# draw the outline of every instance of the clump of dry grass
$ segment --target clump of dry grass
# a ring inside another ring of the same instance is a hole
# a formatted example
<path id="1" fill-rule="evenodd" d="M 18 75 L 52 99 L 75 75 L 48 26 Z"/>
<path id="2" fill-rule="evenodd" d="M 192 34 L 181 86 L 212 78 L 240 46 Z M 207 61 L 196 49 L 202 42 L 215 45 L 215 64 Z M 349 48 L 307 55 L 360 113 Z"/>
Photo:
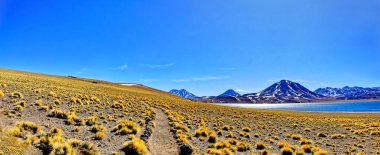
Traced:
<path id="1" fill-rule="evenodd" d="M 251 149 L 251 145 L 247 144 L 244 142 L 238 142 L 236 145 L 238 151 L 243 152 L 247 151 Z"/>
<path id="2" fill-rule="evenodd" d="M 131 141 L 126 142 L 123 144 L 123 148 L 122 149 L 126 154 L 137 155 L 144 155 L 148 153 L 148 150 L 146 145 L 144 141 L 138 138 L 136 138 Z"/>
<path id="3" fill-rule="evenodd" d="M 112 131 L 116 133 L 114 134 L 126 135 L 131 134 L 135 134 L 139 133 L 141 129 L 140 128 L 137 124 L 131 121 L 126 120 L 122 120 L 117 122 L 116 127 L 115 125 Z"/>
<path id="4" fill-rule="evenodd" d="M 55 117 L 63 119 L 66 119 L 68 115 L 68 113 L 59 109 L 52 109 L 50 112 L 49 116 L 51 117 Z"/>
<path id="5" fill-rule="evenodd" d="M 16 107 L 18 105 L 19 106 L 26 107 L 26 103 L 27 105 L 26 101 L 22 100 L 20 102 L 19 100 L 16 104 Z"/>
<path id="6" fill-rule="evenodd" d="M 230 142 L 226 141 L 222 141 L 217 143 L 216 143 L 215 147 L 218 149 L 229 148 L 227 149 L 234 150 L 235 148 L 234 149 Z"/>
<path id="7" fill-rule="evenodd" d="M 322 133 L 318 133 L 317 136 L 318 137 L 327 137 L 326 134 Z"/>
<path id="8" fill-rule="evenodd" d="M 83 105 L 83 104 L 82 100 L 76 97 L 73 97 L 70 99 L 70 103 L 73 104 L 78 104 Z"/>
<path id="9" fill-rule="evenodd" d="M 236 139 L 232 138 L 228 138 L 227 140 L 229 144 L 230 143 L 232 145 L 237 145 L 238 141 Z"/>
<path id="10" fill-rule="evenodd" d="M 330 136 L 332 139 L 341 139 L 345 138 L 345 135 L 341 134 L 334 134 Z"/>
<path id="11" fill-rule="evenodd" d="M 50 110 L 49 109 L 49 107 L 47 106 L 41 106 L 39 110 L 46 111 Z"/>
<path id="12" fill-rule="evenodd" d="M 374 135 L 380 135 L 380 131 L 372 131 L 371 130 L 370 135 L 376 136 Z"/>
<path id="13" fill-rule="evenodd" d="M 34 104 L 34 105 L 39 106 L 41 106 L 43 104 L 43 100 L 41 99 L 39 99 L 35 101 Z"/>
<path id="14" fill-rule="evenodd" d="M 76 151 L 82 154 L 89 155 L 98 155 L 100 154 L 97 147 L 92 143 L 90 142 L 85 141 L 81 141 L 79 145 L 76 146 L 78 147 L 72 147 L 74 148 L 79 151 Z M 70 139 L 69 141 L 66 143 L 70 143 Z"/>
<path id="15" fill-rule="evenodd" d="M 268 150 L 264 149 L 265 150 L 260 150 L 259 153 L 261 155 L 271 155 L 271 154 Z"/>
<path id="16" fill-rule="evenodd" d="M 244 127 L 242 130 L 242 131 L 247 132 L 251 132 L 251 128 L 249 127 Z"/>
<path id="17" fill-rule="evenodd" d="M 85 119 L 86 123 L 86 125 L 91 126 L 97 124 L 98 120 L 99 119 L 95 116 L 90 116 Z"/>
<path id="18" fill-rule="evenodd" d="M 35 134 L 41 131 L 41 127 L 32 122 L 18 122 L 16 123 L 16 127 L 17 127 L 23 130 L 30 131 L 34 134 Z"/>
<path id="19" fill-rule="evenodd" d="M 313 148 L 311 145 L 307 144 L 308 145 L 302 145 L 301 148 L 304 152 L 309 153 L 313 152 L 312 151 L 312 147 Z"/>
<path id="20" fill-rule="evenodd" d="M 105 138 L 105 132 L 96 132 L 94 138 L 96 140 L 101 140 Z"/>
<path id="21" fill-rule="evenodd" d="M 232 151 L 226 148 L 220 149 L 211 148 L 210 150 L 209 148 L 205 154 L 206 155 L 233 155 Z"/>
<path id="22" fill-rule="evenodd" d="M 261 137 L 261 133 L 258 132 L 254 134 L 254 137 L 259 138 L 257 137 Z"/>
<path id="23" fill-rule="evenodd" d="M 6 130 L 7 134 L 17 137 L 21 137 L 21 129 L 19 128 L 11 128 Z"/>
<path id="24" fill-rule="evenodd" d="M 232 152 L 236 151 L 237 148 L 233 146 L 227 141 L 222 141 L 217 143 L 207 150 L 205 154 L 208 155 L 216 155 L 223 154 L 230 155 L 234 154 Z M 250 146 L 245 144 L 246 143 L 241 143 L 239 146 L 240 151 L 244 151 L 249 150 L 247 149 L 251 147 Z"/>
<path id="25" fill-rule="evenodd" d="M 27 133 L 24 132 L 30 132 L 32 134 L 36 134 L 40 132 L 41 131 L 41 127 L 32 122 L 24 121 L 20 122 L 17 122 L 15 126 L 15 127 L 7 129 L 7 133 L 13 136 L 23 138 L 27 138 Z"/>
<path id="26" fill-rule="evenodd" d="M 24 106 L 18 105 L 15 107 L 16 112 L 17 111 L 22 112 L 24 108 L 22 107 Z"/>
<path id="27" fill-rule="evenodd" d="M 287 144 L 285 141 L 279 141 L 277 144 L 279 148 L 282 148 L 288 145 Z"/>
<path id="28" fill-rule="evenodd" d="M 114 102 L 112 106 L 110 107 L 117 109 L 125 109 L 125 107 L 122 103 L 118 102 Z"/>
<path id="29" fill-rule="evenodd" d="M 50 155 L 74 155 L 74 151 L 71 146 L 65 143 L 53 143 L 51 147 L 52 147 L 51 152 L 50 150 Z"/>
<path id="30" fill-rule="evenodd" d="M 178 122 L 174 123 L 174 129 L 179 130 L 183 130 L 181 131 L 187 132 L 189 129 L 184 125 L 180 123 L 176 123 Z"/>
<path id="31" fill-rule="evenodd" d="M 282 148 L 281 151 L 281 155 L 293 155 L 294 153 L 293 149 L 291 147 L 287 146 L 286 146 Z"/>
<path id="32" fill-rule="evenodd" d="M 200 128 L 195 131 L 195 135 L 193 136 L 197 137 L 201 137 L 200 138 L 204 137 L 208 137 L 209 131 L 209 129 L 205 127 L 202 127 Z"/>
<path id="33" fill-rule="evenodd" d="M 215 131 L 210 131 L 209 133 L 209 137 L 208 142 L 212 143 L 216 143 L 217 141 L 217 135 Z"/>
<path id="34" fill-rule="evenodd" d="M 91 127 L 91 131 L 95 133 L 94 139 L 97 140 L 99 140 L 104 139 L 106 130 L 106 129 L 107 128 L 102 125 L 95 125 Z"/>
<path id="35" fill-rule="evenodd" d="M 3 91 L 1 89 L 0 91 L 0 97 L 3 97 L 5 95 Z"/>
<path id="36" fill-rule="evenodd" d="M 225 125 L 222 129 L 226 131 L 229 131 L 233 129 L 234 128 L 230 125 Z"/>
<path id="37" fill-rule="evenodd" d="M 105 127 L 102 125 L 94 125 L 91 127 L 91 131 L 95 133 L 98 132 L 105 132 L 106 131 L 106 127 Z"/>
<path id="38" fill-rule="evenodd" d="M 54 99 L 53 102 L 54 104 L 59 105 L 63 103 L 58 99 Z"/>
<path id="39" fill-rule="evenodd" d="M 241 137 L 248 138 L 250 137 L 250 134 L 247 132 L 241 131 L 243 132 L 239 132 L 239 134 Z"/>
<path id="40" fill-rule="evenodd" d="M 291 138 L 295 140 L 299 140 L 303 137 L 302 136 L 298 134 L 294 134 L 290 137 L 293 137 Z"/>
<path id="41" fill-rule="evenodd" d="M 13 92 L 11 96 L 14 98 L 24 98 L 23 94 L 19 92 Z"/>
<path id="42" fill-rule="evenodd" d="M 75 132 L 79 132 L 80 131 L 80 127 L 78 126 L 74 126 L 73 130 L 71 131 Z"/>
<path id="43" fill-rule="evenodd" d="M 302 145 L 312 145 L 313 143 L 313 141 L 309 139 L 303 138 L 303 140 L 302 138 L 300 142 L 301 144 Z"/>
<path id="44" fill-rule="evenodd" d="M 55 92 L 51 91 L 48 93 L 48 96 L 55 97 L 57 97 L 57 94 Z"/>
<path id="45" fill-rule="evenodd" d="M 81 126 L 85 125 L 85 121 L 77 116 L 76 116 L 75 112 L 69 112 L 71 113 L 67 115 L 66 123 L 69 124 L 78 125 L 76 126 Z"/>
<path id="46" fill-rule="evenodd" d="M 262 150 L 266 148 L 266 145 L 262 142 L 256 142 L 256 144 L 255 145 L 257 150 Z"/>

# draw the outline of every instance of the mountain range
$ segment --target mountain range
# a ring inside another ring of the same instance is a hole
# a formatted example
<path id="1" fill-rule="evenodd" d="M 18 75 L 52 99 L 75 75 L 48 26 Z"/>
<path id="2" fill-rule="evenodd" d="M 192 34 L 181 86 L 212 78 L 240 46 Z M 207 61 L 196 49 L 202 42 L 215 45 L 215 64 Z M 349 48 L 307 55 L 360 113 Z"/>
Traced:
<path id="1" fill-rule="evenodd" d="M 314 91 L 317 93 L 324 96 L 343 100 L 347 100 L 366 99 L 376 99 L 380 97 L 380 88 L 378 87 L 369 88 L 357 87 L 350 87 L 346 86 L 342 88 L 334 88 L 328 87 L 324 88 L 320 88 Z"/>
<path id="2" fill-rule="evenodd" d="M 380 99 L 380 87 L 367 88 L 359 87 L 353 87 L 333 88 L 329 87 L 323 88 L 318 88 L 317 90 L 313 91 L 310 90 L 298 83 L 287 80 L 282 80 L 278 82 L 273 84 L 267 88 L 259 92 L 255 93 L 245 94 L 241 95 L 235 91 L 230 89 L 220 95 L 216 96 L 208 96 L 198 97 L 183 89 L 179 90 L 174 89 L 169 92 L 175 94 L 182 97 L 191 99 L 197 101 L 215 103 L 292 103 L 315 102 L 325 101 L 346 100 L 351 100 L 374 99 Z"/>

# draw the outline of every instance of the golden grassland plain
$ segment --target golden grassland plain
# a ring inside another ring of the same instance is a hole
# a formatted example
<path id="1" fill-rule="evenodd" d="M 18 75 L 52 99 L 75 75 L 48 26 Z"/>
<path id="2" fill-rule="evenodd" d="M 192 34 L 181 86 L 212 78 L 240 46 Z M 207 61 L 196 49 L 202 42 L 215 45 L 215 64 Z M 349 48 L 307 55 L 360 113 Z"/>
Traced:
<path id="1" fill-rule="evenodd" d="M 167 117 L 172 135 L 177 141 L 177 149 L 181 145 L 186 144 L 194 150 L 193 154 L 227 155 L 232 154 L 260 154 L 264 155 L 275 154 L 294 155 L 311 154 L 315 155 L 334 154 L 380 154 L 380 114 L 374 113 L 357 113 L 353 114 L 339 113 L 318 113 L 266 110 L 226 107 L 189 101 L 161 91 L 142 86 L 125 86 L 103 81 L 88 79 L 47 75 L 4 69 L 0 69 L 0 154 L 40 154 L 63 155 L 83 154 L 87 155 L 108 154 L 150 154 L 151 150 L 147 144 L 149 137 L 148 131 L 161 130 L 160 128 L 156 128 L 154 122 L 157 110 L 163 111 Z"/>

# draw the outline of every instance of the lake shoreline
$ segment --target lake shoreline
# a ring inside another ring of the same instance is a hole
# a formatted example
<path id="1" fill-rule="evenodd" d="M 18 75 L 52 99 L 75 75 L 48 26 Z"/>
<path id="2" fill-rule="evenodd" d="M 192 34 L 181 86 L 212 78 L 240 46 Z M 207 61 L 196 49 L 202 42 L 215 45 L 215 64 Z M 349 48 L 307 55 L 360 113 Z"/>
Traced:
<path id="1" fill-rule="evenodd" d="M 215 105 L 231 107 L 246 108 L 252 109 L 273 110 L 288 111 L 303 112 L 307 112 L 330 113 L 380 113 L 380 100 L 359 100 L 361 101 L 339 102 L 334 102 L 312 103 L 293 103 L 271 104 L 254 104 L 238 103 L 240 104 L 232 103 L 212 103 Z"/>
<path id="2" fill-rule="evenodd" d="M 365 99 L 361 100 L 329 100 L 318 102 L 306 102 L 296 103 L 292 102 L 276 103 L 226 103 L 210 102 L 206 104 L 245 104 L 250 105 L 255 104 L 253 105 L 269 104 L 274 104 L 272 105 L 281 104 L 297 104 L 314 103 L 337 103 L 354 102 L 370 102 L 374 101 L 372 102 L 380 101 L 380 99 Z"/>

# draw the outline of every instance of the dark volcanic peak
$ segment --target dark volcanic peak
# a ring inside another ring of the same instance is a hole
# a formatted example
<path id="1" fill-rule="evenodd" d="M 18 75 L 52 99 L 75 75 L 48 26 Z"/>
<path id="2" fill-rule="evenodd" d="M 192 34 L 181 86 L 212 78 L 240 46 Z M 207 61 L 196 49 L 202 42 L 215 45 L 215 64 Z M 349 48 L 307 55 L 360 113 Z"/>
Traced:
<path id="1" fill-rule="evenodd" d="M 315 93 L 306 88 L 298 83 L 287 80 L 282 80 L 276 83 L 275 83 L 269 87 L 257 93 L 247 94 L 243 95 L 243 97 L 246 97 L 253 102 L 266 103 L 282 103 L 286 102 L 291 103 L 306 102 L 310 102 L 316 100 L 318 100 L 324 96 Z"/>
<path id="2" fill-rule="evenodd" d="M 293 97 L 312 98 L 317 98 L 322 96 L 320 95 L 315 93 L 306 88 L 298 83 L 287 80 L 282 80 L 278 82 L 269 87 L 258 93 L 259 94 L 262 96 L 284 97 Z"/>
<path id="3" fill-rule="evenodd" d="M 197 97 L 197 96 L 191 93 L 184 89 L 176 90 L 178 89 L 173 89 L 169 91 L 169 93 L 185 98 L 192 99 Z"/>
<path id="4" fill-rule="evenodd" d="M 228 89 L 228 90 L 224 92 L 224 93 L 219 95 L 219 97 L 235 96 L 239 96 L 241 95 L 232 89 Z"/>

